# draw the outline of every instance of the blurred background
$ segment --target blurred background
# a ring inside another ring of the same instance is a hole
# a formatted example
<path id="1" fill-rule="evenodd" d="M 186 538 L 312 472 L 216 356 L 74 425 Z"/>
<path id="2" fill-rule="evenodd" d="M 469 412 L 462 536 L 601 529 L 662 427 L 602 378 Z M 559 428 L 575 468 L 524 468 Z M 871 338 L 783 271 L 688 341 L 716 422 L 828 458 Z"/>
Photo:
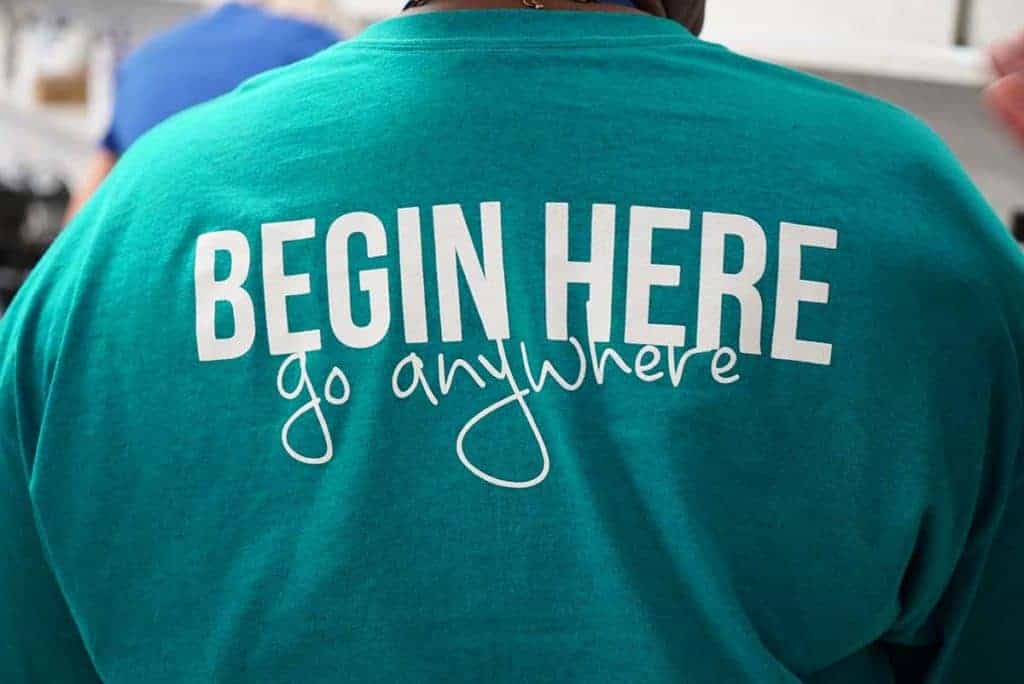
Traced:
<path id="1" fill-rule="evenodd" d="M 981 91 L 993 76 L 984 47 L 1024 29 L 1024 0 L 710 0 L 705 39 L 725 44 L 738 52 L 808 71 L 876 95 L 910 109 L 931 124 L 958 155 L 997 211 L 1024 236 L 1024 152 L 980 104 Z M 0 314 L 30 269 L 61 228 L 73 190 L 81 183 L 111 119 L 117 65 L 136 45 L 158 31 L 222 3 L 205 0 L 0 0 Z M 278 0 L 261 3 L 274 10 L 311 18 L 350 38 L 368 25 L 399 11 L 403 0 Z"/>

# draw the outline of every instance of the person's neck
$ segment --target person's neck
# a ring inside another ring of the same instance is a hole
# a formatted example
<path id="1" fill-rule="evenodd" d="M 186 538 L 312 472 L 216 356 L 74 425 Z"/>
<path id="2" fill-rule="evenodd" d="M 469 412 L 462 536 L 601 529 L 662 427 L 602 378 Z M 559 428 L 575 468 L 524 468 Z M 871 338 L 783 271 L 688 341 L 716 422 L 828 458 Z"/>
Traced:
<path id="1" fill-rule="evenodd" d="M 403 12 L 407 14 L 430 12 L 466 10 L 497 9 L 518 9 L 523 10 L 538 9 L 578 11 L 589 12 L 605 12 L 639 14 L 645 14 L 642 10 L 618 4 L 595 2 L 576 2 L 572 0 L 530 0 L 526 2 L 522 0 L 429 0 L 424 4 L 417 6 L 410 6 Z"/>

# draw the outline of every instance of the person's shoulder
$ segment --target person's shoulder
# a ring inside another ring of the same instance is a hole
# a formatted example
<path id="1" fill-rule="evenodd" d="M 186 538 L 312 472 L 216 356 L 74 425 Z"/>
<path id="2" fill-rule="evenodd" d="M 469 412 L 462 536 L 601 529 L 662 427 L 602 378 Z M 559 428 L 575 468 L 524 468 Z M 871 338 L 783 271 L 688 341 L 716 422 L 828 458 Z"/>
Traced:
<path id="1" fill-rule="evenodd" d="M 909 209 L 919 208 L 919 202 L 932 201 L 951 192 L 959 200 L 979 210 L 988 207 L 945 142 L 925 121 L 902 107 L 839 83 L 804 72 L 746 57 L 721 48 L 716 55 L 732 76 L 721 79 L 739 105 L 745 108 L 749 128 L 760 133 L 778 133 L 774 138 L 761 137 L 793 152 L 795 165 L 817 170 L 829 166 L 853 186 L 868 184 Z"/>
<path id="2" fill-rule="evenodd" d="M 845 239 L 870 255 L 878 270 L 913 278 L 922 287 L 961 284 L 989 302 L 1003 301 L 1005 307 L 1016 310 L 1024 299 L 1024 258 L 1009 232 L 943 139 L 921 118 L 897 105 L 824 78 L 749 58 L 719 47 L 707 56 L 715 62 L 719 100 L 744 113 L 743 126 L 760 149 L 813 207 L 826 207 L 845 228 Z"/>
<path id="3" fill-rule="evenodd" d="M 737 100 L 746 101 L 752 121 L 758 122 L 760 118 L 789 122 L 794 133 L 810 136 L 832 133 L 847 133 L 833 138 L 834 142 L 883 154 L 888 150 L 898 157 L 907 154 L 930 156 L 943 155 L 945 146 L 928 125 L 915 115 L 897 105 L 829 79 L 803 71 L 745 56 L 715 44 L 705 44 L 709 49 L 703 53 L 705 58 L 716 63 L 717 81 L 722 88 L 732 90 Z"/>

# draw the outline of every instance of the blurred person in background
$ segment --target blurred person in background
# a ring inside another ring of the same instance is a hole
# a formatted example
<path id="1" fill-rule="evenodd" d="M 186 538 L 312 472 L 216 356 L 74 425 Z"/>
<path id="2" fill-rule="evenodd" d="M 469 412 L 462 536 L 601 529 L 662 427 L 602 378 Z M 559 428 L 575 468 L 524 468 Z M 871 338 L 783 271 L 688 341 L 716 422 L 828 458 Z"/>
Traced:
<path id="1" fill-rule="evenodd" d="M 305 59 L 336 43 L 340 36 L 326 25 L 332 18 L 322 3 L 306 0 L 270 0 L 262 3 L 228 2 L 149 39 L 129 55 L 119 67 L 112 123 L 69 206 L 68 219 L 72 219 L 105 179 L 130 145 L 155 126 L 179 112 L 227 93 L 252 76 Z"/>
<path id="2" fill-rule="evenodd" d="M 555 0 L 434 0 L 298 65 L 263 76 L 158 128 L 137 144 L 45 257 L 0 327 L 0 677 L 4 682 L 623 682 L 758 683 L 1018 682 L 1023 602 L 1013 600 L 1024 561 L 1000 541 L 1019 527 L 1024 475 L 1024 267 L 1019 250 L 949 151 L 923 123 L 897 108 L 825 81 L 743 57 L 697 38 L 705 4 L 698 0 L 578 3 Z"/>
<path id="3" fill-rule="evenodd" d="M 999 80 L 987 90 L 987 99 L 994 109 L 1024 144 L 1024 30 L 1016 38 L 997 45 L 991 51 L 992 58 Z"/>

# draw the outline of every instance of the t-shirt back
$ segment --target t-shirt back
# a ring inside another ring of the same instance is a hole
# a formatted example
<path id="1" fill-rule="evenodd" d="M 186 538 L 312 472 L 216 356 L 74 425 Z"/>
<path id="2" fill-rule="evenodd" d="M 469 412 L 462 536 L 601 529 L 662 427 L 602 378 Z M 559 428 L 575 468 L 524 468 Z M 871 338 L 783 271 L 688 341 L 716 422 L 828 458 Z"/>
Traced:
<path id="1" fill-rule="evenodd" d="M 0 443 L 4 492 L 0 669 L 6 681 L 200 682 L 371 681 L 871 682 L 948 680 L 972 643 L 1021 617 L 977 613 L 991 602 L 985 570 L 1020 492 L 1022 271 L 1016 247 L 944 146 L 917 120 L 896 108 L 826 82 L 738 56 L 658 17 L 605 13 L 469 11 L 397 17 L 302 63 L 257 77 L 230 95 L 178 117 L 142 139 L 46 257 L 12 307 L 0 332 Z M 972 681 L 1012 681 L 992 653 L 972 666 Z"/>

